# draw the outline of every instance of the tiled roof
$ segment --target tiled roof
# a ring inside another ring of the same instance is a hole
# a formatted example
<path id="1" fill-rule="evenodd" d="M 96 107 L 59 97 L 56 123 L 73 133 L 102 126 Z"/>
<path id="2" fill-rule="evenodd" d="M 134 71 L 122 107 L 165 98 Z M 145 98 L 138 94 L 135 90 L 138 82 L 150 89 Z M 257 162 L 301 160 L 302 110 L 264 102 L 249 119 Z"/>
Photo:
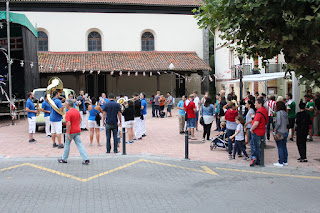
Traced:
<path id="1" fill-rule="evenodd" d="M 201 0 L 10 0 L 10 2 L 23 2 L 28 3 L 28 2 L 49 3 L 82 3 L 87 4 L 85 3 L 96 4 L 114 4 L 135 5 L 156 5 L 177 6 L 200 6 L 202 2 Z"/>
<path id="2" fill-rule="evenodd" d="M 101 72 L 110 71 L 137 71 L 141 72 L 146 71 L 167 71 L 171 61 L 175 66 L 174 71 L 206 71 L 212 69 L 194 52 L 160 52 L 154 51 L 152 52 L 66 52 L 38 52 L 39 73 L 54 73 L 69 72 L 94 71 L 100 70 Z"/>

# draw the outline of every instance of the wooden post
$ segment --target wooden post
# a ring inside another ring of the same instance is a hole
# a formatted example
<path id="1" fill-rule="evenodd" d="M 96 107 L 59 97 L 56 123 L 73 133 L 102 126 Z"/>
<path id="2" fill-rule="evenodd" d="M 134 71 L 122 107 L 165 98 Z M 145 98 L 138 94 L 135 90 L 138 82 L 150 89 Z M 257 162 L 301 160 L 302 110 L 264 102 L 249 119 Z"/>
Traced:
<path id="1" fill-rule="evenodd" d="M 117 96 L 119 93 L 119 77 L 120 76 L 116 75 L 116 90 L 115 94 L 116 92 L 115 96 Z"/>
<path id="2" fill-rule="evenodd" d="M 160 91 L 160 77 L 161 76 L 157 75 L 157 91 Z"/>
<path id="3" fill-rule="evenodd" d="M 74 92 L 79 93 L 80 89 L 80 73 L 77 73 L 76 76 L 76 91 Z"/>

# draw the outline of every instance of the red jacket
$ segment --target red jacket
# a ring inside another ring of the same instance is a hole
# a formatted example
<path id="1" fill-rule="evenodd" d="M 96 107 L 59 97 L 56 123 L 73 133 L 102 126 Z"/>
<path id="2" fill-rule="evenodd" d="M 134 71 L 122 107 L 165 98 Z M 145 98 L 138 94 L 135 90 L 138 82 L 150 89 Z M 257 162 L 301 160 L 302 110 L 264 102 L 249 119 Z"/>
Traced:
<path id="1" fill-rule="evenodd" d="M 228 109 L 226 113 L 225 114 L 225 118 L 226 120 L 231 122 L 235 122 L 235 118 L 238 116 L 238 112 L 239 111 L 235 110 Z"/>
<path id="2" fill-rule="evenodd" d="M 196 115 L 194 110 L 196 107 L 194 102 L 192 101 L 190 101 L 188 105 L 186 105 L 186 101 L 185 100 L 184 107 L 187 114 L 187 118 L 189 119 L 190 118 L 196 118 Z"/>

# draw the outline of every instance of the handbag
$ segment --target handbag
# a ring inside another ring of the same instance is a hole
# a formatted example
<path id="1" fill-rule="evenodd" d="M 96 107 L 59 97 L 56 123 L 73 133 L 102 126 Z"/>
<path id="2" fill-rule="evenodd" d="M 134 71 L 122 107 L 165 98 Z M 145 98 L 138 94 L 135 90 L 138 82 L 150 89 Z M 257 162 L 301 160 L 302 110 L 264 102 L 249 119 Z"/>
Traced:
<path id="1" fill-rule="evenodd" d="M 200 121 L 199 121 L 201 125 L 204 125 L 204 121 L 203 116 L 201 116 Z"/>
<path id="2" fill-rule="evenodd" d="M 96 116 L 95 115 L 95 120 L 98 126 L 100 126 L 101 117 L 100 114 L 95 112 Z"/>
<path id="3" fill-rule="evenodd" d="M 283 135 L 281 134 L 283 133 L 278 132 L 280 133 L 275 134 L 274 132 L 273 136 L 275 141 L 280 141 L 284 139 Z"/>
<path id="4" fill-rule="evenodd" d="M 204 123 L 203 115 L 201 115 L 199 123 L 200 123 L 203 127 Z M 201 114 L 203 114 L 203 104 L 201 107 Z"/>

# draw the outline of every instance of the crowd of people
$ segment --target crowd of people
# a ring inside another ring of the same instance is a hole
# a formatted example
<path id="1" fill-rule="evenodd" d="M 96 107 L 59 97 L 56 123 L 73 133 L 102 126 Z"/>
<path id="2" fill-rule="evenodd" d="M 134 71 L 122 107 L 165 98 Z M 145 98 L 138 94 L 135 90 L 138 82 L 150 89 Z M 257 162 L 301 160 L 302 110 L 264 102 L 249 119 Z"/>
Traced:
<path id="1" fill-rule="evenodd" d="M 238 100 L 236 95 L 233 93 L 226 95 L 223 89 L 217 96 L 214 104 L 208 92 L 200 101 L 196 91 L 187 98 L 184 95 L 176 107 L 179 109 L 179 130 L 181 135 L 187 131 L 191 140 L 196 140 L 194 132 L 198 130 L 198 122 L 203 126 L 202 141 L 210 141 L 214 140 L 210 136 L 212 123 L 215 121 L 219 135 L 225 133 L 228 140 L 228 156 L 230 160 L 235 159 L 236 153 L 241 158 L 244 153 L 245 157 L 244 160 L 251 159 L 250 166 L 260 165 L 260 153 L 261 141 L 265 146 L 270 139 L 272 134 L 277 144 L 279 159 L 273 166 L 282 167 L 288 165 L 288 160 L 287 141 L 294 141 L 295 134 L 297 146 L 300 156 L 297 162 L 307 162 L 306 149 L 306 141 L 313 141 L 313 135 L 319 135 L 320 109 L 320 92 L 314 96 L 310 94 L 306 94 L 299 104 L 300 112 L 296 113 L 297 107 L 295 102 L 292 98 L 292 94 L 288 93 L 285 98 L 281 96 L 276 97 L 272 95 L 268 97 L 264 94 L 259 95 L 257 92 L 252 96 L 248 91 L 244 100 Z M 251 154 L 250 159 L 246 151 L 246 144 L 250 144 Z"/>
<path id="2" fill-rule="evenodd" d="M 147 103 L 144 93 L 134 93 L 131 99 L 124 95 L 120 95 L 120 99 L 116 100 L 114 94 L 109 94 L 107 98 L 104 92 L 98 100 L 94 97 L 91 98 L 81 90 L 78 97 L 74 99 L 73 94 L 69 94 L 67 99 L 59 95 L 58 91 L 53 91 L 52 100 L 55 106 L 54 109 L 49 103 L 46 96 L 42 104 L 41 110 L 44 114 L 45 122 L 45 130 L 47 137 L 52 138 L 53 148 L 64 149 L 64 153 L 61 159 L 58 159 L 59 163 L 67 163 L 67 159 L 69 154 L 71 141 L 74 140 L 83 159 L 83 164 L 89 164 L 89 160 L 80 138 L 80 132 L 90 130 L 90 145 L 93 146 L 94 134 L 98 146 L 102 146 L 100 139 L 100 130 L 106 129 L 106 153 L 110 153 L 111 149 L 111 137 L 113 137 L 113 152 L 118 153 L 119 144 L 121 140 L 123 127 L 128 134 L 128 141 L 125 143 L 134 143 L 134 140 L 140 140 L 146 136 L 146 127 Z M 39 112 L 35 109 L 34 100 L 34 94 L 30 92 L 27 99 L 26 106 L 29 128 L 29 143 L 35 143 L 34 135 L 36 128 L 36 116 Z M 65 136 L 65 144 L 62 143 L 63 114 L 66 109 L 65 122 L 66 127 Z M 171 105 L 167 112 L 171 112 L 173 96 L 168 96 L 168 105 Z"/>
<path id="3" fill-rule="evenodd" d="M 150 103 L 152 107 L 152 117 L 163 118 L 166 116 L 171 117 L 172 117 L 172 108 L 175 100 L 169 91 L 167 94 L 167 98 L 159 91 L 157 91 L 156 94 L 152 95 L 150 101 Z M 165 106 L 167 106 L 167 114 L 165 111 Z"/>
<path id="4" fill-rule="evenodd" d="M 274 165 L 280 167 L 288 165 L 287 141 L 293 141 L 296 134 L 296 141 L 300 156 L 297 162 L 307 162 L 306 149 L 306 141 L 313 141 L 313 135 L 319 135 L 320 92 L 315 97 L 307 93 L 299 104 L 300 112 L 296 113 L 296 104 L 292 98 L 292 94 L 288 93 L 285 98 L 265 95 L 256 93 L 252 96 L 249 91 L 244 99 L 238 101 L 237 96 L 233 93 L 226 95 L 223 89 L 215 98 L 215 103 L 208 92 L 200 99 L 196 90 L 187 97 L 183 96 L 177 105 L 179 122 L 179 133 L 184 134 L 187 130 L 190 140 L 196 140 L 195 131 L 199 131 L 199 122 L 203 128 L 202 141 L 212 141 L 211 132 L 212 123 L 216 122 L 216 130 L 220 134 L 225 133 L 228 141 L 228 159 L 235 159 L 236 155 L 241 158 L 244 153 L 244 160 L 251 159 L 250 166 L 260 165 L 260 142 L 269 141 L 272 134 L 277 144 L 279 159 Z M 132 144 L 136 140 L 140 140 L 146 136 L 146 127 L 147 103 L 144 93 L 134 93 L 131 99 L 122 94 L 117 101 L 112 93 L 107 96 L 103 93 L 99 99 L 89 97 L 81 90 L 79 96 L 74 99 L 73 94 L 69 94 L 67 99 L 59 97 L 59 93 L 54 90 L 52 98 L 56 109 L 51 107 L 46 96 L 41 108 L 45 118 L 45 130 L 47 137 L 52 137 L 53 148 L 57 147 L 66 151 L 59 163 L 66 163 L 71 140 L 74 140 L 86 165 L 90 162 L 81 141 L 80 132 L 90 130 L 90 145 L 93 145 L 94 135 L 98 146 L 102 146 L 100 139 L 100 130 L 105 128 L 106 134 L 106 152 L 111 153 L 111 140 L 113 136 L 113 152 L 117 153 L 122 134 L 122 126 L 128 134 L 128 143 Z M 159 91 L 149 99 L 152 107 L 152 117 L 172 117 L 172 110 L 175 100 L 168 91 L 166 99 Z M 26 105 L 29 124 L 29 142 L 34 144 L 35 122 L 36 110 L 33 102 L 34 96 L 30 91 Z M 62 142 L 62 115 L 66 107 L 66 139 L 65 146 Z M 251 152 L 250 159 L 246 151 L 246 144 L 250 144 Z"/>

